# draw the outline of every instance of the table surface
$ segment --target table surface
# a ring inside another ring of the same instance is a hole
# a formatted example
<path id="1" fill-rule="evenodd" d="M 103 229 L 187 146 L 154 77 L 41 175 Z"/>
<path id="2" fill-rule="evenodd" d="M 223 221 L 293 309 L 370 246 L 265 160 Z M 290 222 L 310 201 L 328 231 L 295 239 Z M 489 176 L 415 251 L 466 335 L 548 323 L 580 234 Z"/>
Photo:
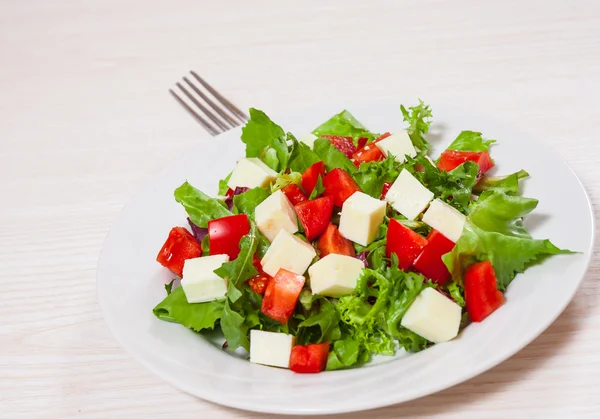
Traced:
<path id="1" fill-rule="evenodd" d="M 406 101 L 433 96 L 484 110 L 501 120 L 522 127 L 556 149 L 575 168 L 595 205 L 600 204 L 600 153 L 598 103 L 600 88 L 600 3 L 596 1 L 556 1 L 506 0 L 501 2 L 459 1 L 320 1 L 286 2 L 115 0 L 67 1 L 26 0 L 0 3 L 0 370 L 0 418 L 112 418 L 163 417 L 259 418 L 263 415 L 229 409 L 199 400 L 167 385 L 133 360 L 112 337 L 100 313 L 95 292 L 95 266 L 107 231 L 131 195 L 171 160 L 199 142 L 211 141 L 208 135 L 166 92 L 189 69 L 195 69 L 236 103 L 268 110 L 302 106 L 330 100 L 355 102 L 359 98 L 395 98 Z M 514 357 L 476 378 L 423 399 L 370 412 L 370 417 L 530 418 L 600 417 L 600 310 L 599 261 L 596 257 L 572 304 L 546 332 Z"/>

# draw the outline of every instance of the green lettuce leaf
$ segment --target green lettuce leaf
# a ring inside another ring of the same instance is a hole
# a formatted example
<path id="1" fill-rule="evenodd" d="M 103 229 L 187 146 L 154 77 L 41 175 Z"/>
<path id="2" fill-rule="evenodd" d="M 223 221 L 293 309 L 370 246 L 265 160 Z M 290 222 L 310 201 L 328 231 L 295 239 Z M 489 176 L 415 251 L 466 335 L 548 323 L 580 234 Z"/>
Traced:
<path id="1" fill-rule="evenodd" d="M 400 167 L 395 160 L 393 156 L 389 155 L 384 161 L 361 163 L 359 170 L 352 175 L 355 180 L 363 192 L 375 198 L 379 199 L 385 182 L 394 183 L 400 172 Z"/>
<path id="2" fill-rule="evenodd" d="M 229 300 L 234 303 L 243 296 L 240 289 L 245 282 L 253 276 L 257 275 L 258 271 L 253 267 L 253 257 L 257 250 L 259 239 L 256 233 L 256 228 L 252 225 L 251 232 L 240 240 L 240 252 L 237 258 L 229 262 L 225 263 L 214 272 L 222 278 L 227 279 L 228 283 L 228 289 L 227 293 Z"/>
<path id="3" fill-rule="evenodd" d="M 226 301 L 223 312 L 220 324 L 227 343 L 228 350 L 233 351 L 239 347 L 242 347 L 248 350 L 250 349 L 249 336 L 249 327 L 245 323 L 245 317 L 241 314 L 230 307 L 229 301 Z"/>
<path id="4" fill-rule="evenodd" d="M 289 158 L 289 150 L 286 141 L 285 133 L 281 127 L 273 122 L 263 111 L 252 108 L 249 111 L 250 115 L 250 119 L 242 130 L 241 140 L 246 144 L 246 157 L 258 157 L 275 171 L 279 171 L 283 170 L 287 167 Z"/>
<path id="5" fill-rule="evenodd" d="M 271 193 L 281 189 L 290 184 L 295 184 L 300 186 L 302 178 L 302 173 L 293 171 L 289 173 L 282 173 L 278 174 L 276 181 L 272 184 L 271 189 Z"/>
<path id="6" fill-rule="evenodd" d="M 225 178 L 220 180 L 219 182 L 218 195 L 221 196 L 225 196 L 228 190 L 229 190 L 229 186 L 227 185 L 231 177 L 232 173 L 231 171 Z"/>
<path id="7" fill-rule="evenodd" d="M 226 207 L 223 201 L 210 197 L 194 187 L 186 181 L 179 187 L 174 192 L 175 199 L 178 203 L 182 204 L 192 222 L 198 226 L 203 228 L 207 227 L 208 221 L 227 216 L 233 215 Z"/>
<path id="8" fill-rule="evenodd" d="M 408 123 L 408 127 L 407 130 L 413 144 L 418 150 L 427 151 L 430 147 L 424 135 L 428 133 L 431 122 L 432 113 L 429 105 L 425 105 L 423 101 L 419 99 L 419 104 L 408 109 L 401 105 L 400 108 L 403 115 L 404 121 Z"/>
<path id="9" fill-rule="evenodd" d="M 351 137 L 355 140 L 359 138 L 366 138 L 370 140 L 377 138 L 380 135 L 369 131 L 348 111 L 345 110 L 337 114 L 322 124 L 313 131 L 313 134 L 319 137 L 323 135 L 334 135 L 338 136 Z"/>
<path id="10" fill-rule="evenodd" d="M 233 197 L 234 208 L 235 207 L 239 213 L 247 214 L 249 218 L 254 219 L 254 211 L 257 206 L 270 196 L 270 192 L 269 189 L 265 188 L 256 187 Z"/>
<path id="11" fill-rule="evenodd" d="M 357 341 L 347 336 L 347 337 L 333 342 L 332 349 L 328 357 L 326 370 L 333 370 L 342 369 L 363 364 L 370 360 L 370 355 Z"/>
<path id="12" fill-rule="evenodd" d="M 519 190 L 519 180 L 529 177 L 529 173 L 524 170 L 519 170 L 521 171 L 505 176 L 499 177 L 487 176 L 483 176 L 473 189 L 474 193 L 478 193 L 490 190 L 495 190 L 504 192 L 508 194 L 518 194 Z"/>
<path id="13" fill-rule="evenodd" d="M 338 168 L 343 169 L 352 175 L 356 170 L 356 168 L 350 159 L 349 159 L 326 139 L 316 139 L 314 145 L 314 151 L 317 155 L 319 159 L 323 161 L 328 171 Z"/>
<path id="14" fill-rule="evenodd" d="M 225 301 L 217 301 L 189 304 L 182 287 L 180 286 L 174 290 L 162 301 L 153 309 L 154 315 L 162 320 L 179 323 L 188 328 L 197 331 L 214 329 L 215 325 L 222 315 L 225 304 Z"/>
<path id="15" fill-rule="evenodd" d="M 312 200 L 316 198 L 324 192 L 325 188 L 324 188 L 321 175 L 319 175 L 317 179 L 317 183 L 316 183 L 314 188 L 309 197 L 309 200 Z"/>
<path id="16" fill-rule="evenodd" d="M 341 338 L 340 321 L 340 316 L 333 303 L 323 297 L 312 300 L 311 309 L 304 315 L 305 319 L 298 325 L 298 334 L 297 336 L 299 344 L 329 342 L 337 340 Z"/>
<path id="17" fill-rule="evenodd" d="M 288 165 L 291 171 L 296 172 L 302 173 L 316 162 L 320 161 L 319 157 L 307 144 L 298 141 L 292 137 L 292 149 Z"/>
<path id="18" fill-rule="evenodd" d="M 480 152 L 489 150 L 490 145 L 496 142 L 495 140 L 483 140 L 482 133 L 473 131 L 462 131 L 452 143 L 448 146 L 447 150 L 463 151 Z"/>

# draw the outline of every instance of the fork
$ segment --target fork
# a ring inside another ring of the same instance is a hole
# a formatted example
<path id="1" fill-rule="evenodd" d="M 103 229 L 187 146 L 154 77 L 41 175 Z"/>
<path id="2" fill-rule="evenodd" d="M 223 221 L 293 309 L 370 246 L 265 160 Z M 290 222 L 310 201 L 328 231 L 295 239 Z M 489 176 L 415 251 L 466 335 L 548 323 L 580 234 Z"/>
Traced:
<path id="1" fill-rule="evenodd" d="M 191 76 L 196 80 L 197 84 L 192 83 L 188 77 L 184 76 L 183 81 L 187 84 L 188 89 L 181 82 L 176 82 L 176 86 L 180 89 L 189 100 L 194 105 L 198 108 L 199 112 L 184 100 L 173 89 L 169 89 L 170 94 L 213 136 L 215 136 L 246 123 L 249 117 L 218 92 L 205 81 L 195 71 L 190 71 Z M 197 85 L 199 83 L 210 95 L 210 96 L 201 90 Z M 202 112 L 212 123 L 200 115 Z M 219 102 L 221 106 L 215 102 L 215 100 Z"/>

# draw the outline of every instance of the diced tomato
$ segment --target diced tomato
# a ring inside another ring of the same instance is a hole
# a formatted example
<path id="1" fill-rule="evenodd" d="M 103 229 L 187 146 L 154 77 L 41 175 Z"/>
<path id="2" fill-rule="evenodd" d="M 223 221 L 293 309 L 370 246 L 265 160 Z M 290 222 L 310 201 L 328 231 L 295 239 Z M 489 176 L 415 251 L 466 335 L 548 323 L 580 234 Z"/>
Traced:
<path id="1" fill-rule="evenodd" d="M 326 196 L 334 196 L 334 205 L 341 207 L 346 200 L 348 198 L 357 191 L 362 191 L 358 185 L 347 172 L 337 167 L 327 174 L 323 179 L 323 185 L 325 189 L 324 194 Z"/>
<path id="2" fill-rule="evenodd" d="M 292 205 L 295 205 L 299 203 L 307 200 L 307 197 L 297 185 L 293 184 L 289 184 L 282 189 L 283 192 L 286 196 Z"/>
<path id="3" fill-rule="evenodd" d="M 178 276 L 181 277 L 185 260 L 200 257 L 202 253 L 201 243 L 187 230 L 181 226 L 172 228 L 166 241 L 157 256 L 156 260 L 163 266 L 169 269 Z"/>
<path id="4" fill-rule="evenodd" d="M 465 151 L 445 150 L 442 154 L 437 165 L 439 169 L 446 171 L 450 171 L 467 161 L 473 161 L 479 165 L 479 172 L 483 174 L 492 168 L 494 164 L 488 152 L 471 152 Z"/>
<path id="5" fill-rule="evenodd" d="M 210 250 L 210 255 L 225 254 L 229 255 L 230 260 L 236 259 L 240 251 L 239 244 L 241 238 L 250 232 L 250 225 L 249 220 L 246 214 L 238 214 L 213 220 L 208 222 L 208 230 Z"/>
<path id="6" fill-rule="evenodd" d="M 283 324 L 287 324 L 289 318 L 293 312 L 299 296 L 305 282 L 305 277 L 291 272 L 281 268 L 276 275 L 269 281 L 262 301 L 261 312 L 267 316 Z"/>
<path id="7" fill-rule="evenodd" d="M 469 316 L 473 322 L 480 322 L 502 305 L 504 302 L 504 296 L 497 288 L 497 282 L 494 269 L 490 261 L 484 261 L 470 266 L 466 271 L 464 280 L 465 298 L 466 306 Z"/>
<path id="8" fill-rule="evenodd" d="M 318 182 L 318 176 L 324 177 L 326 172 L 324 161 L 320 161 L 315 163 L 306 170 L 302 175 L 302 179 L 301 181 L 302 187 L 306 193 L 309 197 Z"/>
<path id="9" fill-rule="evenodd" d="M 319 250 L 321 259 L 331 253 L 345 255 L 355 257 L 356 253 L 353 245 L 351 241 L 343 237 L 339 232 L 338 228 L 330 222 L 325 231 L 318 240 L 317 246 Z"/>
<path id="10" fill-rule="evenodd" d="M 356 151 L 356 147 L 354 144 L 352 137 L 348 137 L 329 135 L 322 135 L 321 137 L 329 140 L 333 146 L 343 153 L 346 157 L 351 158 Z"/>
<path id="11" fill-rule="evenodd" d="M 392 184 L 388 182 L 384 182 L 381 195 L 380 198 L 380 200 L 384 200 L 388 192 L 392 185 Z"/>
<path id="12" fill-rule="evenodd" d="M 427 237 L 428 242 L 421 253 L 414 262 L 413 266 L 418 271 L 438 284 L 443 285 L 450 277 L 450 273 L 447 268 L 442 259 L 443 255 L 450 252 L 454 247 L 454 243 L 436 230 L 431 230 Z"/>
<path id="13" fill-rule="evenodd" d="M 367 144 L 368 140 L 368 138 L 362 137 L 357 140 L 357 149 L 361 149 L 362 148 Z"/>
<path id="14" fill-rule="evenodd" d="M 427 239 L 418 234 L 394 219 L 390 219 L 387 235 L 386 254 L 389 259 L 394 252 L 397 256 L 399 261 L 399 268 L 406 270 L 410 267 L 428 243 Z"/>
<path id="15" fill-rule="evenodd" d="M 259 274 L 254 276 L 247 281 L 252 291 L 260 295 L 264 294 L 268 285 L 270 278 L 267 274 Z"/>
<path id="16" fill-rule="evenodd" d="M 295 206 L 295 210 L 304 229 L 305 234 L 308 241 L 312 241 L 324 232 L 330 221 L 333 212 L 334 198 L 329 196 L 319 198 L 299 203 Z"/>
<path id="17" fill-rule="evenodd" d="M 326 366 L 329 353 L 329 342 L 324 343 L 304 345 L 306 346 L 298 345 L 293 347 L 291 352 L 289 366 L 290 370 L 299 373 L 317 373 L 323 371 Z"/>

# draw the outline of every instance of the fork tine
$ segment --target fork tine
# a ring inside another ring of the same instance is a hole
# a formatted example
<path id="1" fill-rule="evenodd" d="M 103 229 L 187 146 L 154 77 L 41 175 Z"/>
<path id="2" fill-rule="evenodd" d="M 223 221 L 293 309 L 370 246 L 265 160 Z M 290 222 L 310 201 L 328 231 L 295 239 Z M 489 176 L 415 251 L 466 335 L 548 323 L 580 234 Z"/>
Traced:
<path id="1" fill-rule="evenodd" d="M 194 117 L 212 136 L 216 136 L 220 133 L 213 127 L 203 118 L 185 102 L 171 89 L 168 90 L 174 98 Z"/>
<path id="2" fill-rule="evenodd" d="M 233 128 L 241 124 L 226 113 L 220 108 L 206 95 L 197 87 L 193 84 L 191 82 L 187 77 L 183 77 L 183 79 L 196 94 L 197 94 L 215 111 Z"/>
<path id="3" fill-rule="evenodd" d="M 248 120 L 248 116 L 225 98 L 214 89 L 197 74 L 197 73 L 192 70 L 190 72 L 195 79 L 200 83 L 220 102 L 238 118 L 241 122 L 245 122 Z"/>
<path id="4" fill-rule="evenodd" d="M 181 83 L 177 82 L 176 84 L 191 101 L 207 116 L 223 131 L 226 131 L 230 128 L 222 122 L 211 112 L 201 103 L 187 90 L 184 87 Z"/>

